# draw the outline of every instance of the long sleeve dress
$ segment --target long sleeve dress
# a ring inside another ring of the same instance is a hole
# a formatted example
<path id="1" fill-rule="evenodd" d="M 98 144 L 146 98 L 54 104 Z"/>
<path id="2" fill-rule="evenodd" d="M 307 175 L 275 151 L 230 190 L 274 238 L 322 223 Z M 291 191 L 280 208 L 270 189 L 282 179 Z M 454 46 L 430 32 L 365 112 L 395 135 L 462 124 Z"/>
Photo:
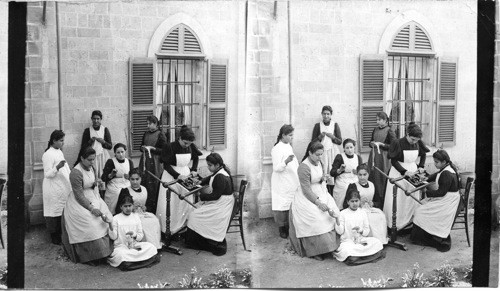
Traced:
<path id="1" fill-rule="evenodd" d="M 233 189 L 230 175 L 222 168 L 213 175 L 211 175 L 209 180 L 204 179 L 202 185 L 209 185 L 213 189 L 211 194 L 200 194 L 200 201 L 196 204 L 198 208 L 194 209 L 189 215 L 187 222 L 186 243 L 189 247 L 197 249 L 203 249 L 211 252 L 215 255 L 224 255 L 227 250 L 227 244 L 225 238 L 230 221 L 235 201 L 233 194 Z"/>
<path id="2" fill-rule="evenodd" d="M 299 165 L 296 156 L 287 165 L 285 161 L 290 155 L 294 155 L 293 150 L 290 144 L 286 144 L 280 141 L 272 148 L 271 153 L 273 164 L 273 170 L 271 178 L 272 209 L 274 211 L 288 211 L 300 184 L 298 179 L 297 170 Z"/>
<path id="3" fill-rule="evenodd" d="M 327 125 L 322 121 L 314 125 L 311 142 L 312 141 L 316 140 L 321 142 L 324 147 L 324 152 L 321 158 L 324 173 L 330 173 L 334 159 L 337 155 L 341 153 L 339 146 L 342 144 L 342 140 L 341 131 L 339 125 L 332 121 Z M 322 138 L 319 136 L 324 132 L 333 134 L 334 138 L 327 137 L 326 135 Z M 327 180 L 327 185 L 334 185 L 334 178 L 332 177 Z"/>
<path id="4" fill-rule="evenodd" d="M 140 186 L 138 189 L 134 189 L 131 187 L 123 188 L 120 193 L 118 200 L 119 201 L 122 196 L 131 195 L 134 201 L 134 211 L 140 218 L 143 230 L 144 236 L 143 240 L 151 243 L 158 249 L 162 248 L 161 242 L 161 238 L 160 223 L 157 217 L 152 213 L 143 211 L 142 209 L 145 205 L 147 198 L 149 194 L 144 186 Z M 115 213 L 117 214 L 121 213 L 121 208 L 117 205 L 115 209 Z"/>
<path id="5" fill-rule="evenodd" d="M 307 199 L 304 193 L 308 193 L 309 196 L 318 197 L 318 199 L 336 213 L 340 213 L 332 197 L 327 191 L 326 185 L 323 179 L 323 170 L 320 163 L 314 165 L 308 157 L 299 165 L 298 174 L 301 187 L 295 196 L 290 209 L 289 221 L 290 225 L 289 234 L 290 241 L 295 251 L 302 257 L 311 257 L 331 252 L 337 249 L 339 243 L 334 229 L 336 221 L 328 212 L 324 212 L 317 207 L 314 203 Z"/>
<path id="6" fill-rule="evenodd" d="M 177 179 L 179 175 L 189 175 L 191 171 L 197 171 L 199 157 L 202 153 L 198 150 L 194 144 L 184 149 L 177 140 L 173 142 L 165 144 L 161 153 L 161 159 L 163 163 L 164 170 L 161 178 L 163 182 L 170 182 Z M 171 193 L 170 210 L 170 230 L 172 234 L 176 233 L 186 225 L 187 218 L 189 214 L 194 208 L 184 201 L 181 201 L 175 193 Z M 162 232 L 166 232 L 166 195 L 167 189 L 161 186 L 159 191 L 156 214 L 160 220 Z M 178 184 L 170 186 L 175 189 L 178 194 L 187 193 L 187 189 Z M 194 198 L 192 195 L 185 199 L 194 203 Z M 191 167 L 188 165 L 192 162 Z"/>
<path id="7" fill-rule="evenodd" d="M 417 172 L 418 167 L 425 167 L 426 153 L 428 150 L 423 143 L 410 144 L 405 136 L 403 138 L 393 141 L 389 149 L 388 156 L 391 160 L 392 167 L 389 173 L 389 178 L 395 178 L 405 175 L 403 174 L 407 171 Z M 403 190 L 397 188 L 397 203 L 396 226 L 398 230 L 403 228 L 412 222 L 412 218 L 416 209 L 419 204 L 409 196 L 407 196 Z M 393 194 L 393 186 L 388 179 L 387 184 L 383 210 L 386 216 L 388 227 L 392 228 Z M 396 182 L 407 190 L 411 190 L 415 187 L 405 179 Z M 420 191 L 411 194 L 418 198 L 420 195 Z M 420 158 L 418 166 L 417 166 L 416 162 L 418 158 Z"/>
<path id="8" fill-rule="evenodd" d="M 101 179 L 106 183 L 106 191 L 104 196 L 104 200 L 112 214 L 114 215 L 119 195 L 122 188 L 126 188 L 130 186 L 130 181 L 123 176 L 129 172 L 134 166 L 132 160 L 129 159 L 119 160 L 115 157 L 106 162 Z M 117 170 L 116 175 L 111 179 L 107 176 L 115 169 Z"/>
<path id="9" fill-rule="evenodd" d="M 113 230 L 109 229 L 109 236 L 114 242 L 114 249 L 112 255 L 108 258 L 108 262 L 111 266 L 116 267 L 120 266 L 124 262 L 139 262 L 149 260 L 157 254 L 157 250 L 155 246 L 148 242 L 141 242 L 144 236 L 141 221 L 139 217 L 136 213 L 132 213 L 129 215 L 125 215 L 121 213 L 114 216 L 113 221 Z M 127 241 L 126 233 L 132 231 L 137 235 L 135 245 L 138 248 L 129 248 Z"/>
<path id="10" fill-rule="evenodd" d="M 340 211 L 340 221 L 336 228 L 337 233 L 341 236 L 341 243 L 338 249 L 334 254 L 335 258 L 340 261 L 344 261 L 350 257 L 365 257 L 374 255 L 384 249 L 382 244 L 376 237 L 367 237 L 370 232 L 370 227 L 368 217 L 365 211 L 364 211 L 359 208 L 355 211 L 349 208 Z M 354 235 L 356 232 L 355 227 L 362 231 L 360 237 L 358 238 Z"/>
<path id="11" fill-rule="evenodd" d="M 95 173 L 92 167 L 86 171 L 80 163 L 70 172 L 70 179 L 72 191 L 68 198 L 63 215 L 63 229 L 62 238 L 63 246 L 71 261 L 76 262 L 87 262 L 103 258 L 109 256 L 112 251 L 112 244 L 107 234 L 108 224 L 103 221 L 101 217 L 96 217 L 90 211 L 93 207 L 98 209 L 110 220 L 112 216 L 105 202 L 101 198 L 95 185 Z"/>
<path id="12" fill-rule="evenodd" d="M 105 127 L 101 125 L 98 129 L 94 129 L 91 125 L 91 127 L 85 129 L 82 138 L 81 149 L 91 146 L 96 152 L 96 157 L 94 166 L 97 172 L 97 177 L 101 176 L 105 164 L 110 157 L 108 150 L 112 150 L 112 143 L 111 136 L 109 130 Z M 96 140 L 95 142 L 90 138 L 95 137 L 103 138 L 106 143 L 102 144 Z"/>
<path id="13" fill-rule="evenodd" d="M 139 163 L 139 168 L 142 178 L 141 184 L 147 188 L 148 196 L 146 203 L 147 210 L 155 213 L 157 205 L 159 182 L 150 175 L 144 172 L 147 170 L 153 173 L 157 177 L 161 177 L 163 168 L 161 162 L 161 152 L 163 147 L 166 142 L 166 136 L 161 130 L 157 129 L 152 132 L 148 130 L 144 134 L 142 139 L 141 146 L 149 146 L 154 147 L 149 150 L 144 150 Z"/>
<path id="14" fill-rule="evenodd" d="M 423 199 L 422 203 L 415 211 L 415 215 L 413 220 L 414 226 L 412 230 L 412 240 L 436 247 L 444 252 L 451 248 L 451 239 L 450 235 L 451 229 L 459 203 L 460 196 L 458 178 L 456 172 L 448 165 L 439 172 L 429 176 L 428 182 L 438 181 L 438 190 L 427 190 L 427 198 Z"/>
<path id="15" fill-rule="evenodd" d="M 375 192 L 379 197 L 374 198 L 380 202 L 379 208 L 383 209 L 387 179 L 383 174 L 372 168 L 375 166 L 388 175 L 391 167 L 391 163 L 388 157 L 388 151 L 391 144 L 396 138 L 394 131 L 388 126 L 381 128 L 377 126 L 374 128 L 370 142 L 371 151 L 369 156 L 368 163 L 369 169 L 373 169 L 370 174 L 369 179 L 374 185 L 376 190 Z M 377 146 L 372 146 L 371 142 L 380 142 L 384 144 Z"/>
<path id="16" fill-rule="evenodd" d="M 43 212 L 45 217 L 60 217 L 66 204 L 66 202 L 71 191 L 71 186 L 69 177 L 70 175 L 70 170 L 67 162 L 66 164 L 58 170 L 56 167 L 62 160 L 65 160 L 62 150 L 51 147 L 43 154 L 42 159 L 44 170 L 44 177 L 42 186 L 43 196 Z"/>
<path id="17" fill-rule="evenodd" d="M 351 157 L 344 153 L 336 155 L 330 174 L 333 177 L 335 177 L 335 186 L 333 190 L 333 197 L 339 209 L 342 210 L 344 207 L 344 202 L 346 194 L 347 189 L 350 183 L 354 183 L 358 181 L 358 176 L 352 172 L 356 170 L 358 165 L 362 164 L 362 157 L 354 153 Z M 341 166 L 343 164 L 347 165 L 345 169 L 341 174 L 337 173 L 337 171 Z"/>

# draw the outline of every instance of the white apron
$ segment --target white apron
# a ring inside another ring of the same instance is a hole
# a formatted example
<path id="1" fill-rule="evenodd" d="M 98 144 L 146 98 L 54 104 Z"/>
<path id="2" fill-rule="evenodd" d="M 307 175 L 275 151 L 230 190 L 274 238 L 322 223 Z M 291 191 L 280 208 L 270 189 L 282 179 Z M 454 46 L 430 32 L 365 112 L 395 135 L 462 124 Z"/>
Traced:
<path id="1" fill-rule="evenodd" d="M 388 243 L 387 242 L 387 224 L 385 215 L 382 210 L 374 207 L 370 207 L 366 208 L 362 206 L 361 208 L 367 215 L 370 226 L 370 234 L 367 236 L 375 237 L 384 244 Z M 357 181 L 356 186 L 359 192 L 362 201 L 365 199 L 369 201 L 373 201 L 375 189 L 373 182 L 368 181 L 369 188 L 362 187 Z"/>
<path id="2" fill-rule="evenodd" d="M 130 169 L 130 163 L 127 158 L 123 163 L 119 163 L 116 157 L 112 159 L 114 166 L 117 171 L 115 177 L 106 183 L 106 190 L 104 200 L 108 206 L 109 209 L 114 216 L 120 192 L 124 188 L 130 187 L 130 181 L 124 178 L 124 175 L 129 173 Z"/>
<path id="3" fill-rule="evenodd" d="M 354 183 L 358 181 L 357 175 L 351 172 L 356 169 L 359 163 L 358 157 L 355 153 L 353 158 L 349 159 L 345 153 L 341 153 L 343 161 L 346 166 L 345 170 L 343 173 L 336 177 L 335 182 L 335 186 L 333 190 L 333 197 L 339 209 L 342 210 L 344 201 L 349 184 Z"/>
<path id="4" fill-rule="evenodd" d="M 142 212 L 136 211 L 141 221 L 144 234 L 143 241 L 151 242 L 157 249 L 161 249 L 161 238 L 160 223 L 157 217 L 153 213 L 147 212 Z M 148 192 L 144 186 L 140 186 L 141 188 L 141 192 L 136 192 L 130 187 L 127 188 L 134 200 L 134 205 L 139 206 L 145 206 L 147 198 Z"/>
<path id="5" fill-rule="evenodd" d="M 398 230 L 403 228 L 411 223 L 415 210 L 419 204 L 412 198 L 406 195 L 403 190 L 397 188 L 397 205 L 396 226 Z M 393 193 L 393 186 L 388 179 L 387 184 L 384 205 L 384 211 L 386 218 L 388 227 L 392 228 Z M 415 172 L 418 168 L 416 162 L 418 155 L 418 150 L 403 150 L 404 162 L 398 162 L 408 171 Z M 396 182 L 407 190 L 413 190 L 415 187 L 405 179 Z M 402 175 L 397 171 L 395 167 L 391 167 L 389 174 L 389 178 L 396 178 Z M 415 192 L 411 194 L 418 199 L 420 198 L 420 191 Z"/>
<path id="6" fill-rule="evenodd" d="M 284 161 L 291 155 L 294 155 L 293 150 L 290 144 L 286 144 L 280 141 L 273 148 L 271 152 L 273 164 L 273 170 L 271 178 L 272 208 L 273 211 L 288 211 L 296 193 L 300 185 L 297 173 L 298 165 L 299 167 L 297 157 L 293 158 L 293 160 L 286 165 Z"/>
<path id="7" fill-rule="evenodd" d="M 430 197 L 422 200 L 423 205 L 421 205 L 415 210 L 414 223 L 430 234 L 442 238 L 447 238 L 450 233 L 451 229 L 459 203 L 460 195 L 458 191 L 454 192 L 448 192 L 442 197 Z M 450 173 L 457 174 L 449 165 L 443 171 L 449 171 Z M 436 177 L 436 182 L 438 182 L 442 171 Z"/>
<path id="8" fill-rule="evenodd" d="M 96 217 L 88 210 L 79 204 L 72 191 L 67 201 L 64 211 L 64 216 L 66 228 L 68 235 L 70 244 L 92 241 L 103 237 L 107 234 L 108 224 L 103 221 L 101 217 Z M 95 175 L 92 166 L 89 171 L 84 170 L 80 163 L 72 170 L 77 170 L 83 173 L 83 191 L 86 198 L 91 201 L 92 205 L 99 210 L 110 219 L 112 216 L 105 202 L 100 198 L 97 186 L 93 189 L 92 187 L 95 181 Z"/>
<path id="9" fill-rule="evenodd" d="M 69 178 L 70 170 L 67 162 L 58 172 L 56 167 L 60 161 L 65 160 L 62 150 L 51 147 L 43 154 L 42 159 L 44 170 L 44 177 L 42 186 L 43 200 L 43 215 L 46 217 L 54 217 L 61 216 L 69 195 L 72 190 Z"/>
<path id="10" fill-rule="evenodd" d="M 321 158 L 321 160 L 323 167 L 323 172 L 328 175 L 327 184 L 330 185 L 334 185 L 334 178 L 329 175 L 331 170 L 334 159 L 337 154 L 341 154 L 338 145 L 334 144 L 332 140 L 329 137 L 325 136 L 321 142 L 324 147 L 324 152 Z M 322 121 L 318 124 L 320 125 L 320 133 L 327 132 L 325 133 L 330 133 L 334 135 L 335 126 L 335 122 L 331 121 L 327 127 Z"/>
<path id="11" fill-rule="evenodd" d="M 306 198 L 303 193 L 300 187 L 291 206 L 294 226 L 296 231 L 297 238 L 314 236 L 324 234 L 334 230 L 335 224 L 335 219 L 330 216 L 327 211 L 325 212 L 321 211 L 317 206 Z M 311 171 L 311 190 L 318 196 L 320 201 L 324 203 L 335 212 L 339 213 L 338 207 L 332 197 L 328 194 L 325 182 L 320 182 L 323 176 L 323 172 L 321 164 L 313 165 L 308 158 L 302 162 L 310 167 Z"/>
<path id="12" fill-rule="evenodd" d="M 218 200 L 212 201 L 201 201 L 196 204 L 198 208 L 193 210 L 190 214 L 187 222 L 187 226 L 194 231 L 204 237 L 221 243 L 224 240 L 231 217 L 232 212 L 234 205 L 234 195 L 222 195 Z M 210 178 L 209 185 L 212 187 L 213 180 L 216 175 L 222 175 L 229 177 L 228 173 L 222 168 L 218 173 Z"/>
<path id="13" fill-rule="evenodd" d="M 110 157 L 108 150 L 107 150 L 103 148 L 101 143 L 96 140 L 93 144 L 92 148 L 96 151 L 95 168 L 97 172 L 97 177 L 101 177 L 103 170 L 104 167 L 106 162 Z M 101 138 L 104 139 L 104 137 L 105 127 L 101 125 L 99 131 L 96 131 L 93 127 L 89 127 L 90 134 L 90 138 L 95 137 Z"/>
<path id="14" fill-rule="evenodd" d="M 175 234 L 185 225 L 189 214 L 194 208 L 185 201 L 181 201 L 175 193 L 171 193 L 170 210 L 170 228 L 171 234 Z M 166 232 L 166 195 L 167 189 L 160 185 L 156 214 L 160 221 L 162 232 Z M 191 153 L 187 153 L 183 154 L 176 154 L 177 165 L 172 165 L 172 168 L 181 175 L 189 175 L 191 171 L 190 172 L 189 164 L 191 160 Z M 163 182 L 170 182 L 175 180 L 165 169 L 161 178 Z M 171 187 L 176 190 L 179 194 L 188 193 L 186 189 L 178 184 L 171 185 Z M 193 203 L 195 198 L 191 195 L 185 199 Z"/>

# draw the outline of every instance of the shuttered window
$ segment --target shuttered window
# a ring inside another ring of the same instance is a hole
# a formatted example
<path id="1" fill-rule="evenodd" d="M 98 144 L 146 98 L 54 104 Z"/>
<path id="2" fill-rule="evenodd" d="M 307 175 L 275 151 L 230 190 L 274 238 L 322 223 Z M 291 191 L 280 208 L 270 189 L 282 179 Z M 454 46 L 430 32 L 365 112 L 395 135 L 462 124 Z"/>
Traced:
<path id="1" fill-rule="evenodd" d="M 158 54 L 160 55 L 175 56 L 181 56 L 188 57 L 190 56 L 203 57 L 203 50 L 200 42 L 198 38 L 194 32 L 187 26 L 183 24 L 180 24 L 175 27 L 171 29 L 169 33 L 165 37 L 162 42 L 160 50 Z"/>
<path id="2" fill-rule="evenodd" d="M 436 136 L 437 146 L 448 146 L 455 145 L 456 141 L 456 102 L 457 72 L 457 59 L 449 58 L 440 58 L 439 67 L 439 82 L 437 104 L 438 104 L 437 117 L 437 123 L 438 123 Z"/>
<path id="3" fill-rule="evenodd" d="M 208 100 L 208 122 L 209 126 L 208 135 L 208 147 L 211 149 L 224 149 L 227 145 L 227 121 L 226 123 L 227 112 L 227 60 L 214 60 L 210 62 Z"/>
<path id="4" fill-rule="evenodd" d="M 143 134 L 147 129 L 146 122 L 146 118 L 154 113 L 154 106 L 155 88 L 154 84 L 155 70 L 155 60 L 152 58 L 131 58 L 129 61 L 129 123 L 130 125 L 129 152 L 131 156 L 136 156 L 140 155 L 140 148 Z"/>
<path id="5" fill-rule="evenodd" d="M 412 21 L 403 25 L 396 34 L 393 39 L 391 45 L 391 51 L 395 51 L 409 53 L 418 53 L 433 52 L 433 49 L 431 41 L 427 33 L 424 28 L 417 23 Z"/>

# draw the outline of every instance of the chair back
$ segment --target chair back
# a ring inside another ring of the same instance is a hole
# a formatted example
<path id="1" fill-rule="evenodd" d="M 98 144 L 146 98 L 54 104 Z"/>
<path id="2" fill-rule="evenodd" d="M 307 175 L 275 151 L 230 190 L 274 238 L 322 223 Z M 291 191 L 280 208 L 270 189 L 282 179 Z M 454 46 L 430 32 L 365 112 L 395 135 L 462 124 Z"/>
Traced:
<path id="1" fill-rule="evenodd" d="M 241 215 L 243 208 L 244 197 L 248 183 L 248 181 L 246 180 L 242 180 L 240 184 L 240 187 L 238 193 L 239 193 L 237 202 L 238 204 L 238 211 Z"/>
<path id="2" fill-rule="evenodd" d="M 472 185 L 474 182 L 474 178 L 472 177 L 468 177 L 467 179 L 465 188 L 464 193 L 464 197 L 465 203 L 468 203 L 469 196 Z"/>

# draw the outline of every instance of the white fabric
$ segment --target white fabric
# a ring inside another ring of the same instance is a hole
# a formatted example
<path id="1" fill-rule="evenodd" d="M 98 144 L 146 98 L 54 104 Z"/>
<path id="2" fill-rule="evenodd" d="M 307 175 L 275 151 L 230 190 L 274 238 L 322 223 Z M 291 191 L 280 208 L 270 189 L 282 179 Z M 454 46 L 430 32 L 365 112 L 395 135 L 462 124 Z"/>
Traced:
<path id="1" fill-rule="evenodd" d="M 96 152 L 95 166 L 97 173 L 97 177 L 101 177 L 102 173 L 104 167 L 106 162 L 110 157 L 108 150 L 103 148 L 101 143 L 96 140 L 93 144 L 92 147 Z M 99 130 L 97 132 L 92 126 L 90 127 L 89 128 L 90 136 L 91 140 L 93 137 L 100 138 L 104 139 L 105 126 L 100 126 Z"/>
<path id="2" fill-rule="evenodd" d="M 330 120 L 330 124 L 328 126 L 324 124 L 324 122 L 320 121 L 322 122 L 319 122 L 320 129 L 320 133 L 329 133 L 333 135 L 334 135 L 334 129 L 335 129 L 334 125 L 335 123 L 331 121 Z M 324 150 L 328 150 L 332 148 L 333 148 L 334 145 L 331 139 L 325 135 L 321 143 L 324 147 Z"/>
<path id="3" fill-rule="evenodd" d="M 176 233 L 186 225 L 187 218 L 189 214 L 194 208 L 185 201 L 181 201 L 175 193 L 171 193 L 170 210 L 170 230 L 172 234 Z M 156 214 L 160 221 L 162 232 L 166 232 L 166 195 L 167 189 L 160 185 Z M 189 175 L 190 173 L 189 163 L 191 160 L 191 153 L 187 153 L 185 154 L 176 154 L 177 165 L 172 165 L 172 168 L 181 175 Z M 175 180 L 165 169 L 162 176 L 162 182 L 170 182 Z M 188 192 L 185 188 L 178 184 L 170 185 L 179 194 L 183 194 Z M 192 194 L 184 199 L 194 203 L 194 198 Z"/>
<path id="4" fill-rule="evenodd" d="M 117 267 L 123 262 L 138 262 L 150 259 L 157 254 L 157 248 L 152 244 L 148 242 L 140 242 L 143 238 L 143 233 L 141 221 L 139 217 L 136 213 L 132 213 L 128 216 L 121 213 L 114 216 L 113 221 L 113 231 L 109 230 L 109 237 L 114 240 L 114 248 L 113 252 L 108 259 L 108 263 L 112 266 Z M 141 249 L 129 249 L 126 240 L 126 232 L 133 231 L 137 236 L 135 246 Z"/>
<path id="5" fill-rule="evenodd" d="M 136 210 L 136 213 L 139 217 L 141 221 L 144 235 L 143 241 L 151 242 L 157 249 L 161 249 L 161 235 L 160 224 L 159 220 L 153 213 Z M 141 192 L 137 192 L 129 186 L 128 190 L 134 200 L 134 205 L 144 207 L 146 202 L 148 193 L 146 188 L 141 185 Z"/>
<path id="6" fill-rule="evenodd" d="M 127 158 L 123 163 L 119 163 L 116 157 L 112 159 L 114 166 L 117 171 L 115 177 L 106 183 L 106 190 L 104 200 L 108 206 L 110 211 L 114 216 L 118 198 L 122 188 L 126 188 L 130 186 L 130 181 L 124 178 L 124 174 L 128 174 L 130 170 L 130 163 Z"/>
<path id="7" fill-rule="evenodd" d="M 366 212 L 368 219 L 370 227 L 370 232 L 369 236 L 376 238 L 384 244 L 388 243 L 387 242 L 387 223 L 386 218 L 382 210 L 374 207 L 362 207 L 362 210 Z M 358 183 L 360 182 L 356 182 L 356 187 L 360 193 L 361 201 L 365 200 L 372 201 L 374 196 L 375 190 L 374 184 L 368 180 L 368 188 L 365 188 Z"/>
<path id="8" fill-rule="evenodd" d="M 335 182 L 335 186 L 333 190 L 333 197 L 339 209 L 342 210 L 343 208 L 343 204 L 349 184 L 354 183 L 358 181 L 357 175 L 351 172 L 356 169 L 359 164 L 359 162 L 357 154 L 354 154 L 353 158 L 349 159 L 345 153 L 341 153 L 343 161 L 346 166 L 345 171 L 336 177 Z"/>
<path id="9" fill-rule="evenodd" d="M 70 170 L 67 162 L 59 171 L 56 167 L 60 161 L 65 160 L 62 150 L 51 147 L 43 154 L 42 159 L 44 170 L 44 177 L 42 186 L 43 196 L 43 215 L 46 217 L 52 217 L 61 216 L 71 190 L 71 186 L 69 178 Z"/>
<path id="10" fill-rule="evenodd" d="M 406 195 L 403 190 L 397 187 L 397 205 L 396 226 L 398 230 L 403 228 L 412 222 L 412 218 L 416 209 L 419 204 L 412 198 Z M 384 206 L 383 210 L 386 216 L 387 225 L 390 229 L 392 226 L 393 196 L 393 186 L 388 179 L 386 190 Z M 415 172 L 418 168 L 416 162 L 418 155 L 418 150 L 403 150 L 404 158 L 404 162 L 398 162 L 408 171 Z M 396 182 L 407 190 L 413 190 L 415 187 L 405 179 Z M 402 175 L 397 171 L 395 167 L 391 167 L 389 174 L 389 178 L 396 178 Z M 418 199 L 420 196 L 420 191 L 415 192 L 411 194 Z"/>
<path id="11" fill-rule="evenodd" d="M 234 195 L 222 195 L 218 200 L 212 201 L 201 201 L 196 204 L 198 208 L 193 210 L 188 217 L 187 226 L 194 231 L 204 237 L 221 243 L 224 240 L 231 217 L 232 212 L 234 205 Z M 218 173 L 210 178 L 209 184 L 211 188 L 213 180 L 216 175 L 222 175 L 229 177 L 228 173 L 222 168 Z"/>
<path id="12" fill-rule="evenodd" d="M 355 212 L 349 208 L 348 208 L 341 211 L 340 216 L 340 224 L 336 229 L 337 233 L 341 236 L 341 243 L 338 249 L 333 253 L 336 259 L 342 262 L 350 256 L 357 256 L 359 257 L 372 255 L 383 249 L 382 243 L 376 237 L 366 237 L 370 231 L 369 223 L 367 215 L 364 211 L 358 208 Z M 355 227 L 359 227 L 362 231 L 362 236 L 359 240 L 364 243 L 366 243 L 366 245 L 359 243 L 355 243 L 353 237 L 353 233 L 352 229 Z"/>
<path id="13" fill-rule="evenodd" d="M 423 205 L 421 205 L 415 210 L 414 223 L 430 234 L 443 238 L 447 238 L 450 233 L 460 199 L 460 195 L 458 191 L 454 192 L 448 192 L 442 197 L 430 197 L 422 200 Z M 443 171 L 447 171 L 451 173 L 456 174 L 454 170 L 448 165 Z M 438 182 L 442 171 L 436 177 L 436 182 Z"/>
<path id="14" fill-rule="evenodd" d="M 291 206 L 293 214 L 293 222 L 295 227 L 297 239 L 298 238 L 314 236 L 330 232 L 335 228 L 335 219 L 326 212 L 321 211 L 315 204 L 307 199 L 303 193 L 300 187 Z M 332 210 L 337 213 L 339 213 L 338 207 L 332 197 L 328 194 L 325 183 L 321 182 L 323 174 L 322 166 L 318 163 L 318 165 L 313 165 L 308 158 L 301 163 L 306 164 L 311 170 L 311 191 L 318 196 L 320 201 L 324 203 Z"/>
<path id="15" fill-rule="evenodd" d="M 107 234 L 108 225 L 99 217 L 94 216 L 91 212 L 79 204 L 72 191 L 68 198 L 64 212 L 64 217 L 70 244 L 86 242 L 95 240 L 103 237 Z M 95 181 L 95 175 L 92 166 L 89 171 L 82 168 L 81 164 L 79 164 L 73 169 L 80 171 L 83 175 L 83 191 L 84 195 L 92 204 L 96 208 L 109 218 L 113 217 L 112 216 L 105 202 L 100 198 L 97 187 L 92 188 Z"/>
<path id="16" fill-rule="evenodd" d="M 299 167 L 297 157 L 293 158 L 293 160 L 285 165 L 285 161 L 290 155 L 294 155 L 293 150 L 290 144 L 286 144 L 280 141 L 275 145 L 271 151 L 273 166 L 273 170 L 271 178 L 272 208 L 275 211 L 288 211 L 296 193 L 300 185 L 297 173 L 298 165 Z"/>
<path id="17" fill-rule="evenodd" d="M 338 145 L 334 144 L 330 137 L 325 136 L 321 142 L 324 147 L 324 151 L 322 157 L 321 155 L 321 160 L 323 168 L 324 173 L 328 175 L 327 182 L 328 185 L 335 185 L 334 178 L 329 175 L 331 170 L 334 159 L 337 154 L 341 154 Z M 334 135 L 335 125 L 334 121 L 330 121 L 330 123 L 327 127 L 323 122 L 320 122 L 320 131 L 321 133 L 325 132 L 330 133 Z"/>

